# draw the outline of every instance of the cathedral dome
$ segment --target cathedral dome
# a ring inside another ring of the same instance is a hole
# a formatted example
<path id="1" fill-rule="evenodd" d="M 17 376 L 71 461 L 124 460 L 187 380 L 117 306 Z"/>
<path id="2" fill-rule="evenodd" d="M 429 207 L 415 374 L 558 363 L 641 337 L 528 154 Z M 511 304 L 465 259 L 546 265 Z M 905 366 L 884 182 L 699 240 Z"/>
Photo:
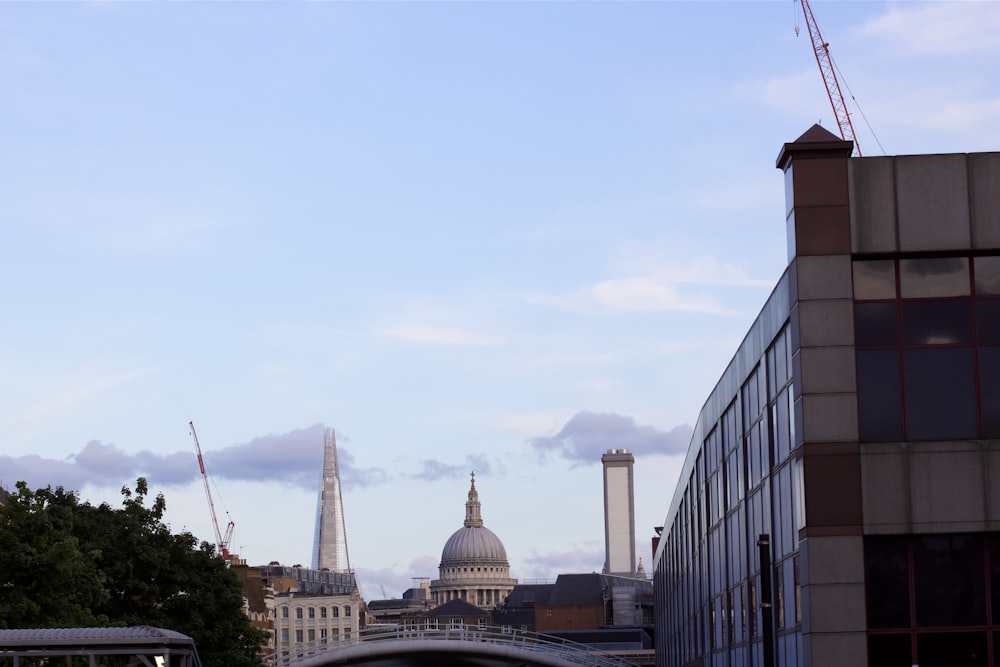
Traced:
<path id="1" fill-rule="evenodd" d="M 483 526 L 464 526 L 453 534 L 447 541 L 442 551 L 441 560 L 441 566 L 473 562 L 492 563 L 500 563 L 507 564 L 507 558 L 504 546 L 499 538 L 490 530 Z"/>
<path id="2" fill-rule="evenodd" d="M 473 473 L 467 499 L 464 525 L 450 536 L 443 548 L 439 568 L 440 578 L 431 582 L 430 589 L 432 598 L 437 605 L 460 599 L 483 608 L 492 608 L 502 604 L 517 582 L 510 578 L 510 566 L 503 544 L 496 534 L 484 526 L 481 514 L 481 507 Z"/>

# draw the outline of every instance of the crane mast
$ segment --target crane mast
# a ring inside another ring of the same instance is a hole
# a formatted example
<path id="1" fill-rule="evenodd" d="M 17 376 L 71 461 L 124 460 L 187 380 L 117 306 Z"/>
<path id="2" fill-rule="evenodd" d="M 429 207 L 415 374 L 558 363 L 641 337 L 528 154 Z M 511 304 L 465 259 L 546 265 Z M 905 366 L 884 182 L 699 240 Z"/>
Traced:
<path id="1" fill-rule="evenodd" d="M 857 155 L 861 157 L 861 151 L 856 138 L 852 122 L 829 52 L 829 44 L 824 41 L 810 6 L 808 0 L 800 0 L 815 55 L 831 105 L 838 123 L 841 136 L 844 140 L 854 142 Z"/>
<path id="2" fill-rule="evenodd" d="M 219 551 L 219 555 L 226 561 L 230 561 L 230 555 L 229 548 L 231 541 L 234 528 L 234 523 L 231 519 L 228 523 L 225 534 L 221 532 L 212 497 L 208 478 L 199 442 L 197 436 L 192 420 L 189 424 L 196 448 L 197 457 L 208 503 L 216 540 L 216 545 Z"/>

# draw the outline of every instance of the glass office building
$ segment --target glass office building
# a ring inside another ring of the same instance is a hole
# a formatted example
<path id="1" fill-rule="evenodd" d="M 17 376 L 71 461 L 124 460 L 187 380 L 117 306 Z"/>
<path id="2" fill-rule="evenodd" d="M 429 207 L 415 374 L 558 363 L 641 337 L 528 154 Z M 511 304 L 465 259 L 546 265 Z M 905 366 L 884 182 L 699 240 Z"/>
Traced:
<path id="1" fill-rule="evenodd" d="M 657 665 L 942 667 L 1000 665 L 1000 153 L 851 158 L 852 146 L 817 125 L 781 150 L 777 165 L 785 174 L 789 265 L 701 411 L 655 555 Z"/>

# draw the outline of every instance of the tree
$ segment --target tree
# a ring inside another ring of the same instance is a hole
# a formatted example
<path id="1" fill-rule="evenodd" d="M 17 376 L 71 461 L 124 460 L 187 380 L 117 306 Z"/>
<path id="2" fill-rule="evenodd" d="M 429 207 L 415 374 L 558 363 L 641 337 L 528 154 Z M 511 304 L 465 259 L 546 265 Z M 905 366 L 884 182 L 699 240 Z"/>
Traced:
<path id="1" fill-rule="evenodd" d="M 74 533 L 75 511 L 79 504 L 75 494 L 65 492 L 62 487 L 41 489 L 34 492 L 19 481 L 16 493 L 11 494 L 0 508 L 0 628 L 70 627 L 103 624 L 107 620 L 93 612 L 103 604 L 107 594 L 100 575 L 94 565 L 96 554 L 82 549 Z"/>
<path id="2" fill-rule="evenodd" d="M 173 534 L 162 521 L 166 505 L 162 493 L 147 507 L 148 485 L 141 477 L 134 488 L 122 487 L 122 509 L 77 502 L 76 495 L 47 489 L 32 493 L 19 483 L 19 492 L 0 508 L 0 559 L 6 559 L 9 544 L 12 563 L 23 562 L 21 569 L 7 569 L 5 560 L 0 561 L 0 621 L 10 627 L 80 627 L 90 625 L 147 625 L 171 629 L 193 637 L 205 667 L 256 665 L 264 633 L 252 627 L 242 608 L 242 589 L 236 576 L 214 552 L 212 545 L 198 541 L 189 533 Z M 4 616 L 8 599 L 19 610 L 54 610 L 28 617 L 15 610 Z M 30 580 L 49 580 L 49 587 L 29 586 Z M 22 618 L 31 618 L 31 625 L 26 625 Z"/>

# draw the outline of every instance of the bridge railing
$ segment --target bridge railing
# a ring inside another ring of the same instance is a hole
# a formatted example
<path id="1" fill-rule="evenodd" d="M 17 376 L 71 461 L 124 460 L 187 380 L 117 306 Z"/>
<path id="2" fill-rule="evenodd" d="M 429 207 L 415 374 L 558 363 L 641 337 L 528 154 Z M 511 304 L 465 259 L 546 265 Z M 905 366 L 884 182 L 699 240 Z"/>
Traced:
<path id="1" fill-rule="evenodd" d="M 391 628 L 380 627 L 363 630 L 347 639 L 332 641 L 322 639 L 311 642 L 295 643 L 291 649 L 281 650 L 263 660 L 268 667 L 290 667 L 308 658 L 331 653 L 353 646 L 386 641 L 439 640 L 474 643 L 478 642 L 517 647 L 532 651 L 554 654 L 568 662 L 596 667 L 633 667 L 633 663 L 612 656 L 584 644 L 546 634 L 496 627 L 477 627 L 473 626 L 455 627 L 400 626 Z"/>

